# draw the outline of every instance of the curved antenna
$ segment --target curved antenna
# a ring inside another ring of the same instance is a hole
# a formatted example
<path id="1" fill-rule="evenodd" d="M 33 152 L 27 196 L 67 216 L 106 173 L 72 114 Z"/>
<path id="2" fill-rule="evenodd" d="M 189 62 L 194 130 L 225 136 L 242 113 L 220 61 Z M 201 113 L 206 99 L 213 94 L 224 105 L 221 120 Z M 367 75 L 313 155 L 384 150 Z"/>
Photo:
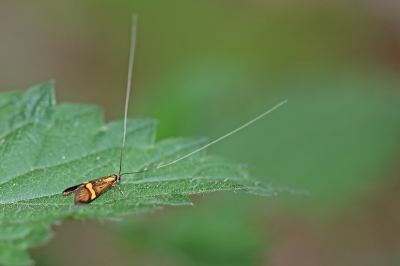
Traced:
<path id="1" fill-rule="evenodd" d="M 130 54 L 129 61 L 128 74 L 127 87 L 125 103 L 124 120 L 124 126 L 123 137 L 122 146 L 120 154 L 120 159 L 119 174 L 121 173 L 122 167 L 122 157 L 125 144 L 127 123 L 127 117 L 129 101 L 131 85 L 132 75 L 134 56 L 135 47 L 136 39 L 137 16 L 137 15 L 132 13 L 131 39 Z"/>
<path id="2" fill-rule="evenodd" d="M 288 100 L 286 99 L 260 115 L 241 126 L 232 131 L 213 141 L 177 159 L 171 162 L 152 168 L 134 172 L 126 173 L 121 174 L 121 175 L 130 174 L 136 174 L 145 172 L 158 169 L 177 163 L 177 162 L 186 158 L 222 140 L 243 129 L 260 119 L 269 114 L 284 104 L 288 102 Z"/>

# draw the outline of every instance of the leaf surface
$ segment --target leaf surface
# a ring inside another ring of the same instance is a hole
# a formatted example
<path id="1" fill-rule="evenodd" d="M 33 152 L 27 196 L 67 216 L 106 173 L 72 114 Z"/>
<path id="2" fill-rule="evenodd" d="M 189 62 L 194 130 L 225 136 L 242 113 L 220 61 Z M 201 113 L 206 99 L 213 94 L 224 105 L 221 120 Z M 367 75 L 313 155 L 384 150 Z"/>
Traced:
<path id="1" fill-rule="evenodd" d="M 245 190 L 253 194 L 268 196 L 289 188 L 272 184 L 261 184 L 250 177 L 246 167 L 215 156 L 206 156 L 204 152 L 200 152 L 171 166 L 135 175 L 122 175 L 120 187 L 128 198 L 123 197 L 118 190 L 108 191 L 89 204 L 82 206 L 73 205 L 73 195 L 65 196 L 60 193 L 65 189 L 82 182 L 117 173 L 119 168 L 119 157 L 122 143 L 123 121 L 104 124 L 101 110 L 94 106 L 70 104 L 55 105 L 53 81 L 32 88 L 24 93 L 7 93 L 0 95 L 0 210 L 0 263 L 10 265 L 26 265 L 32 263 L 26 250 L 30 247 L 41 244 L 51 237 L 50 226 L 57 221 L 69 219 L 114 219 L 126 214 L 154 210 L 163 205 L 191 205 L 188 195 L 227 190 Z M 132 172 L 170 162 L 200 147 L 206 143 L 204 139 L 191 139 L 183 138 L 169 139 L 155 143 L 155 135 L 156 121 L 149 119 L 129 119 L 127 123 L 126 145 L 124 151 L 122 172 Z"/>

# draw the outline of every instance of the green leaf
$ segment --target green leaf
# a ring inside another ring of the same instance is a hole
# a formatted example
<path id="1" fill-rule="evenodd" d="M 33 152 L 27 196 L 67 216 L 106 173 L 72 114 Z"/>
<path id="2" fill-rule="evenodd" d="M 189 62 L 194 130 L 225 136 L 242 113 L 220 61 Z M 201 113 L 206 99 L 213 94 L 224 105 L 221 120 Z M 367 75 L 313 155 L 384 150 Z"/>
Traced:
<path id="1" fill-rule="evenodd" d="M 0 95 L 0 152 L 1 156 L 0 173 L 0 264 L 15 265 L 26 265 L 32 263 L 26 250 L 30 247 L 44 243 L 51 237 L 50 226 L 59 220 L 74 219 L 114 219 L 126 214 L 157 209 L 163 205 L 191 205 L 188 195 L 227 190 L 245 190 L 252 194 L 268 196 L 274 195 L 279 191 L 292 189 L 272 184 L 263 184 L 252 179 L 244 165 L 233 163 L 217 156 L 205 156 L 205 152 L 200 152 L 188 158 L 168 167 L 135 175 L 124 175 L 121 179 L 121 188 L 128 198 L 123 197 L 118 191 L 108 191 L 89 204 L 82 206 L 73 205 L 73 196 L 65 196 L 60 193 L 68 187 L 90 180 L 118 172 L 123 128 L 123 121 L 114 122 L 104 125 L 101 110 L 94 106 L 67 104 L 55 106 L 53 81 L 32 88 L 25 93 L 8 93 Z M 123 172 L 135 171 L 169 162 L 192 151 L 205 144 L 205 139 L 189 139 L 183 138 L 169 139 L 155 143 L 155 133 L 156 121 L 149 119 L 132 119 L 127 122 L 127 135 L 123 158 Z"/>

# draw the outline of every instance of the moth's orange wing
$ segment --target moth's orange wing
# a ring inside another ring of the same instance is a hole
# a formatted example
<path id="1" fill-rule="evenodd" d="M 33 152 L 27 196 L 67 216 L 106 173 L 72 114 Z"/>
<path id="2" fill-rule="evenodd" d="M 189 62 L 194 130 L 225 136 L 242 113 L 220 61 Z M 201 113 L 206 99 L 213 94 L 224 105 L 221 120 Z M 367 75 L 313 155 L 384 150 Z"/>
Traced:
<path id="1" fill-rule="evenodd" d="M 116 181 L 115 177 L 111 176 L 107 176 L 107 177 L 97 179 L 86 182 L 78 186 L 77 190 L 76 188 L 75 196 L 74 200 L 76 204 L 82 204 L 89 203 L 95 199 L 104 192 L 116 182 Z"/>
<path id="2" fill-rule="evenodd" d="M 100 178 L 85 182 L 81 184 L 68 188 L 62 192 L 65 196 L 75 192 L 75 196 L 74 200 L 76 204 L 82 204 L 89 203 L 95 199 L 109 188 L 115 184 L 120 180 L 120 174 L 112 175 Z"/>

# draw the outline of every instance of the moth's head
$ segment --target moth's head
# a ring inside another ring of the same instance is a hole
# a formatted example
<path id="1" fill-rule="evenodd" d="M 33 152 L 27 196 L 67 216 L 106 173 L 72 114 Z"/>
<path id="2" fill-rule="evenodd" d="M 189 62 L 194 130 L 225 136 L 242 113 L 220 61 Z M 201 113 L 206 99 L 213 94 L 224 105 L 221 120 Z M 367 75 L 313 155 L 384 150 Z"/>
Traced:
<path id="1" fill-rule="evenodd" d="M 115 178 L 115 182 L 119 182 L 121 178 L 121 174 L 113 174 L 112 177 Z"/>

